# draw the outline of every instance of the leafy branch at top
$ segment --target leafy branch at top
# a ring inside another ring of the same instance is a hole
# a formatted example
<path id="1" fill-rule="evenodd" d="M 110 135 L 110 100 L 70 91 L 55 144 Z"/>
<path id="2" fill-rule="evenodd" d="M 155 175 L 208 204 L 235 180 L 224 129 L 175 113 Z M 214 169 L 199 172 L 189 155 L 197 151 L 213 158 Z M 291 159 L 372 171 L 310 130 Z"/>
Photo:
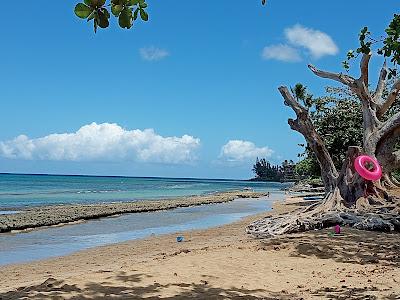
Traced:
<path id="1" fill-rule="evenodd" d="M 103 28 L 109 27 L 110 12 L 108 7 L 110 7 L 112 15 L 118 19 L 119 26 L 122 28 L 130 29 L 139 16 L 144 21 L 148 21 L 149 16 L 146 10 L 147 6 L 148 6 L 145 0 L 111 0 L 110 4 L 106 4 L 107 0 L 83 0 L 83 2 L 76 5 L 74 11 L 77 17 L 88 20 L 88 22 L 93 20 L 94 31 L 97 32 L 98 27 Z M 261 0 L 263 6 L 266 4 L 266 0 Z"/>
<path id="2" fill-rule="evenodd" d="M 74 11 L 77 16 L 82 19 L 86 19 L 88 22 L 93 20 L 94 30 L 96 33 L 98 27 L 103 28 L 107 28 L 109 25 L 110 14 L 109 7 L 113 16 L 118 18 L 119 27 L 129 29 L 133 26 L 134 21 L 139 17 L 144 21 L 148 21 L 149 17 L 145 9 L 148 6 L 145 0 L 111 0 L 110 4 L 106 4 L 106 0 L 84 0 L 83 2 L 76 5 Z"/>
<path id="3" fill-rule="evenodd" d="M 390 58 L 390 62 L 393 64 L 393 68 L 388 68 L 389 72 L 388 75 L 389 79 L 397 75 L 397 66 L 400 65 L 400 15 L 394 13 L 394 16 L 388 27 L 385 31 L 386 35 L 377 39 L 373 38 L 370 31 L 369 32 L 368 27 L 364 27 L 360 32 L 359 37 L 360 46 L 355 50 L 349 50 L 347 54 L 347 59 L 342 62 L 344 69 L 348 71 L 350 67 L 349 62 L 353 59 L 357 57 L 361 54 L 367 54 L 371 53 L 374 45 L 381 45 L 377 50 L 377 54 L 382 56 L 386 58 Z"/>

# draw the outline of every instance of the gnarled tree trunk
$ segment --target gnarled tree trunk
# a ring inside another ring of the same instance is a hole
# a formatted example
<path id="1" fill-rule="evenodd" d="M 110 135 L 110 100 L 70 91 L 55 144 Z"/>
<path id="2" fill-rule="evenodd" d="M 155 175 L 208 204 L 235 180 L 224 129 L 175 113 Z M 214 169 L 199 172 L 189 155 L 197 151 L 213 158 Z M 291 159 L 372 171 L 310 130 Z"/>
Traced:
<path id="1" fill-rule="evenodd" d="M 390 198 L 386 189 L 400 185 L 390 175 L 393 170 L 400 168 L 400 151 L 395 151 L 395 146 L 400 136 L 400 113 L 395 114 L 385 121 L 380 120 L 393 104 L 399 94 L 400 88 L 400 80 L 396 81 L 386 99 L 383 98 L 383 93 L 387 83 L 387 71 L 386 62 L 382 67 L 375 92 L 371 93 L 368 88 L 370 54 L 364 54 L 360 64 L 361 76 L 357 79 L 341 73 L 332 73 L 319 70 L 310 64 L 309 69 L 317 76 L 337 81 L 349 87 L 357 96 L 361 103 L 363 115 L 363 147 L 350 147 L 340 172 L 336 168 L 323 140 L 316 130 L 310 118 L 308 110 L 297 101 L 286 86 L 278 87 L 286 105 L 292 108 L 298 118 L 287 120 L 290 127 L 303 135 L 308 145 L 315 155 L 319 163 L 326 194 L 325 198 L 321 203 L 313 205 L 299 212 L 276 217 L 270 217 L 254 222 L 247 228 L 248 232 L 258 237 L 268 237 L 278 234 L 296 232 L 339 224 L 349 225 L 360 229 L 389 231 L 400 230 L 399 204 L 396 198 Z M 366 154 L 379 160 L 383 170 L 382 180 L 374 182 L 365 180 L 354 171 L 354 159 L 361 154 Z"/>

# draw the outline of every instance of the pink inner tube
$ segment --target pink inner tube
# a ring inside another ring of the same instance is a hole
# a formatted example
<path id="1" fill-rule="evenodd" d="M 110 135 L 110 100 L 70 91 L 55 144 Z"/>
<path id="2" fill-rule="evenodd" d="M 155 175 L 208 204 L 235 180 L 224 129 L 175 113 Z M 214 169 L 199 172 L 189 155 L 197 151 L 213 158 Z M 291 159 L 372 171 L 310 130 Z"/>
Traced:
<path id="1" fill-rule="evenodd" d="M 359 175 L 368 180 L 372 181 L 376 181 L 380 179 L 382 175 L 382 171 L 381 167 L 378 162 L 378 161 L 371 157 L 366 155 L 361 155 L 356 158 L 354 164 L 355 169 Z M 370 163 L 373 165 L 373 169 L 369 171 L 366 167 L 366 163 Z"/>

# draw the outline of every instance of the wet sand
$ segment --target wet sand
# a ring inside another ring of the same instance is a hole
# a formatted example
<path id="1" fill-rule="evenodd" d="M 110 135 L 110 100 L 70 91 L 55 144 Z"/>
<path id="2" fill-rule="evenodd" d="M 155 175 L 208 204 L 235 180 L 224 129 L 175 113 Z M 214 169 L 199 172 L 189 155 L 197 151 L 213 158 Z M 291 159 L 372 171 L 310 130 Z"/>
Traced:
<path id="1" fill-rule="evenodd" d="M 185 242 L 176 243 L 176 233 L 82 251 L 72 255 L 25 264 L 0 267 L 0 299 L 206 299 L 400 299 L 400 254 L 399 235 L 355 230 L 344 228 L 343 234 L 331 237 L 329 229 L 285 236 L 267 240 L 256 240 L 245 234 L 245 226 L 254 220 L 264 215 L 252 216 L 235 223 L 210 229 L 184 232 Z M 275 203 L 273 213 L 287 212 L 304 206 L 308 203 L 295 198 L 283 203 Z"/>
<path id="2" fill-rule="evenodd" d="M 265 193 L 246 191 L 231 191 L 199 196 L 182 197 L 157 200 L 106 203 L 85 205 L 84 204 L 68 205 L 58 205 L 35 207 L 22 210 L 18 213 L 0 215 L 0 232 L 9 232 L 15 230 L 31 229 L 46 226 L 51 226 L 70 223 L 85 220 L 95 219 L 103 217 L 112 216 L 127 213 L 134 213 L 147 212 L 171 209 L 181 207 L 185 207 L 216 203 L 223 203 L 231 201 L 238 198 L 256 198 L 265 195 Z"/>

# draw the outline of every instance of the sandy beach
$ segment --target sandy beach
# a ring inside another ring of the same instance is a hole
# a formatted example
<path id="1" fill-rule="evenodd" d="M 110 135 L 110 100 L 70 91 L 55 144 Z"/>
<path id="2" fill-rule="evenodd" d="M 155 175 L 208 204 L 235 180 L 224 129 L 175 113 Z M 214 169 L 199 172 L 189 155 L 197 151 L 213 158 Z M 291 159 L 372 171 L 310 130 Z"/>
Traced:
<path id="1" fill-rule="evenodd" d="M 24 264 L 0 267 L 0 299 L 190 299 L 400 299 L 400 254 L 399 235 L 361 231 L 345 228 L 342 235 L 331 236 L 329 229 L 285 236 L 267 240 L 257 240 L 245 234 L 245 226 L 254 220 L 267 214 L 287 212 L 306 204 L 300 199 L 292 198 L 283 203 L 275 203 L 273 212 L 246 218 L 238 222 L 215 228 L 179 233 L 185 237 L 185 242 L 176 243 L 176 234 L 156 236 L 145 239 L 96 248 L 76 253 L 72 255 Z"/>
<path id="2" fill-rule="evenodd" d="M 205 300 L 400 300 L 400 1 L 295 1 L 259 0 L 239 2 L 214 1 L 90 0 L 42 1 L 2 1 L 0 87 L 0 300 L 192 299 Z"/>

